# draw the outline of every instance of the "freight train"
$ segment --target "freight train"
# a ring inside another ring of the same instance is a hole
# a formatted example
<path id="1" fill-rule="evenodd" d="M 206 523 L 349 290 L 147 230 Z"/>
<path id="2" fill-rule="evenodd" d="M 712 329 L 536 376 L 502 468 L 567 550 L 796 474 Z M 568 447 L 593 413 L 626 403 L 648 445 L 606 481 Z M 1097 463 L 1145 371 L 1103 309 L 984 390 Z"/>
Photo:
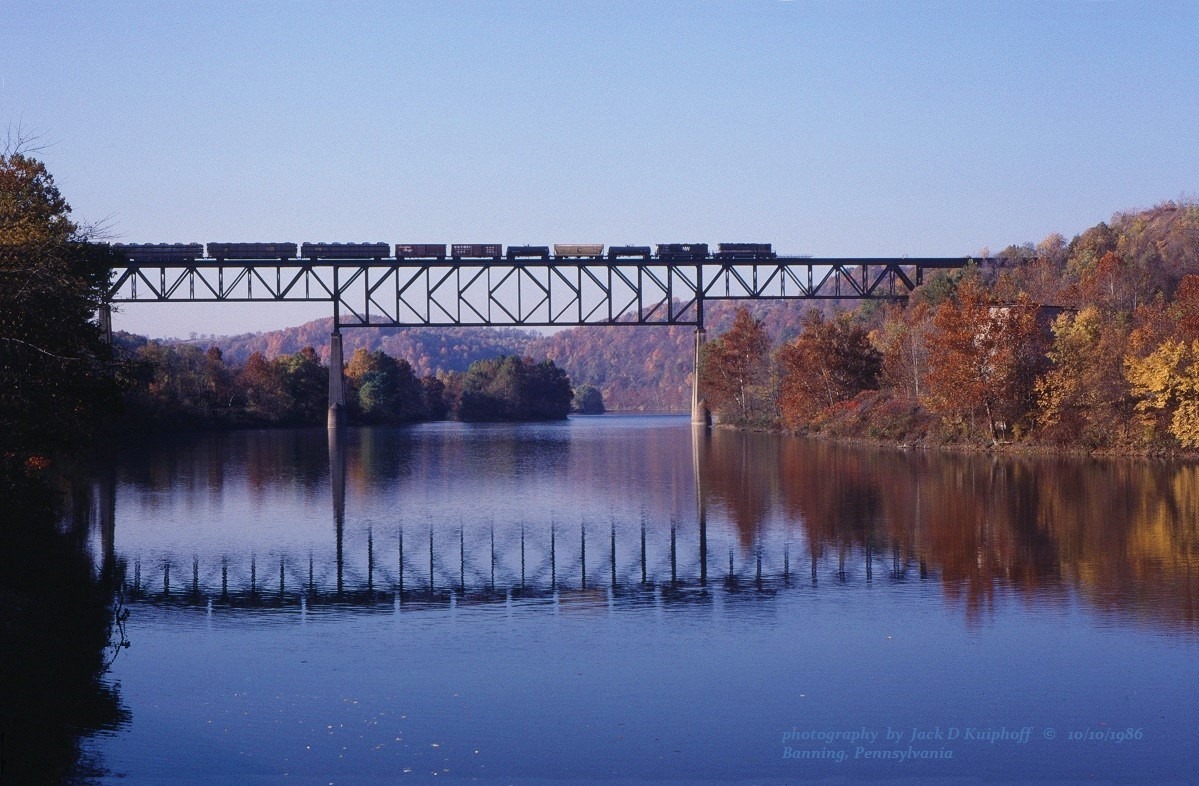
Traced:
<path id="1" fill-rule="evenodd" d="M 245 261 L 289 260 L 299 258 L 311 261 L 324 260 L 379 260 L 391 258 L 392 249 L 387 243 L 276 243 L 208 243 L 206 251 L 202 244 L 115 244 L 130 263 L 167 264 L 189 263 L 201 259 Z M 394 259 L 443 259 L 501 260 L 604 259 L 604 244 L 555 244 L 551 246 L 508 246 L 505 255 L 503 245 L 495 243 L 477 244 L 398 244 L 394 245 Z M 648 260 L 656 258 L 664 262 L 693 262 L 711 259 L 726 261 L 748 261 L 776 259 L 770 243 L 721 243 L 713 253 L 705 243 L 657 244 L 656 252 L 649 246 L 609 246 L 606 255 L 609 260 Z"/>

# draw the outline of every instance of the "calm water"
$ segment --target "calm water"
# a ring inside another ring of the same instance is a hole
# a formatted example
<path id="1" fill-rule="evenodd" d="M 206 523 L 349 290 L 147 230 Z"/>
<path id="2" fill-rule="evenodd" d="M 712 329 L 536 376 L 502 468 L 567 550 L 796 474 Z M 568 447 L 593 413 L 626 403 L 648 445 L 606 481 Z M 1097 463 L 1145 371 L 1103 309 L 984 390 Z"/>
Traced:
<path id="1" fill-rule="evenodd" d="M 106 456 L 86 490 L 91 552 L 96 564 L 122 571 L 129 642 L 107 677 L 124 712 L 114 728 L 84 737 L 85 759 L 100 778 L 126 781 L 295 782 L 788 782 L 820 780 L 1197 782 L 1199 766 L 1199 468 L 1192 465 L 939 455 L 835 447 L 775 436 L 719 432 L 696 439 L 686 418 L 602 417 L 549 425 L 432 425 L 410 429 L 352 429 L 332 443 L 324 431 L 254 432 L 163 440 Z"/>

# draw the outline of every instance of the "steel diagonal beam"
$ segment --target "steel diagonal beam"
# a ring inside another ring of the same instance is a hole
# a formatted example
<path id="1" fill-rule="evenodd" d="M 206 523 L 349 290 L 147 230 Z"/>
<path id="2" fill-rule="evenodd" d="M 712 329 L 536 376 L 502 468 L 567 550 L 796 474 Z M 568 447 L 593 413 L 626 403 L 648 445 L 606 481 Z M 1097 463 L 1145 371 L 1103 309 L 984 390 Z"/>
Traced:
<path id="1" fill-rule="evenodd" d="M 775 265 L 771 266 L 762 266 L 770 271 L 769 275 L 759 284 L 758 291 L 759 295 L 767 290 L 767 289 L 776 278 L 779 278 L 781 286 L 785 286 L 785 281 L 781 275 L 781 266 Z M 755 265 L 755 270 L 759 267 Z"/>
<path id="2" fill-rule="evenodd" d="M 411 273 L 403 287 L 398 287 L 399 281 L 397 272 L 397 300 L 402 303 L 420 319 L 423 313 L 411 304 L 405 297 L 407 290 L 424 274 L 426 289 L 423 319 L 424 324 L 429 324 L 431 320 L 430 305 L 432 297 L 428 288 L 429 278 L 429 268 L 426 264 L 417 269 L 407 268 Z M 397 320 L 399 314 L 397 309 Z"/>
<path id="3" fill-rule="evenodd" d="M 581 315 L 581 298 L 580 287 L 566 277 L 558 267 L 550 267 L 551 274 L 557 276 L 572 292 L 573 296 L 562 308 L 557 314 L 551 312 L 550 317 L 550 322 L 555 322 L 570 308 L 571 304 L 577 301 L 579 303 L 580 317 Z M 582 268 L 576 268 L 577 273 Z"/>
<path id="4" fill-rule="evenodd" d="M 152 299 L 159 300 L 165 299 L 162 293 L 156 285 L 145 275 L 145 271 L 141 268 L 138 268 L 137 273 L 137 278 L 143 280 L 153 295 Z"/>
<path id="5" fill-rule="evenodd" d="M 382 276 L 375 282 L 373 286 L 369 286 L 366 295 L 368 309 L 371 303 L 376 307 L 379 312 L 386 318 L 389 323 L 397 323 L 399 314 L 398 311 L 398 304 L 394 314 L 389 311 L 390 303 L 385 305 L 378 300 L 376 295 L 380 286 L 385 282 L 391 279 L 394 274 L 398 278 L 397 269 L 393 266 L 384 270 Z M 390 291 L 395 292 L 394 286 Z M 368 276 L 368 286 L 369 284 L 369 274 Z"/>
<path id="6" fill-rule="evenodd" d="M 784 281 L 788 279 L 792 281 L 796 286 L 798 290 L 796 297 L 809 297 L 810 293 L 803 281 L 797 276 L 792 266 L 785 264 L 782 268 L 785 276 Z"/>
<path id="7" fill-rule="evenodd" d="M 130 277 L 132 273 L 131 269 L 127 268 L 123 271 L 122 271 L 110 285 L 106 293 L 106 299 L 112 299 L 119 290 Z"/>
<path id="8" fill-rule="evenodd" d="M 182 269 L 172 283 L 168 286 L 164 286 L 164 299 L 171 299 L 175 292 L 196 270 L 191 267 L 187 267 Z M 163 271 L 163 280 L 165 285 L 166 268 L 164 266 Z"/>
<path id="9" fill-rule="evenodd" d="M 455 301 L 458 306 L 457 314 L 448 310 L 438 294 L 438 290 L 453 276 L 460 284 L 461 265 L 454 264 L 446 269 L 445 274 L 427 290 L 430 304 L 436 306 L 454 325 L 461 324 L 461 299 L 459 295 L 455 295 Z"/>
<path id="10" fill-rule="evenodd" d="M 212 295 L 214 299 L 220 299 L 218 293 L 219 283 L 217 288 L 215 289 L 203 271 L 197 270 L 197 277 L 203 285 Z M 194 300 L 195 298 L 195 291 L 194 282 L 193 280 L 191 290 L 191 295 Z"/>
<path id="11" fill-rule="evenodd" d="M 601 299 L 597 303 L 588 313 L 580 318 L 580 323 L 587 323 L 591 316 L 607 303 L 611 312 L 612 293 L 609 285 L 595 276 L 590 267 L 583 267 L 582 269 L 601 291 L 602 295 Z M 604 268 L 610 273 L 612 269 L 612 265 L 608 265 Z M 580 297 L 580 311 L 582 302 Z"/>
<path id="12" fill-rule="evenodd" d="M 513 267 L 502 277 L 499 283 L 492 287 L 489 280 L 488 289 L 488 297 L 489 301 L 498 307 L 513 322 L 519 324 L 521 320 L 512 314 L 507 308 L 499 299 L 495 298 L 495 293 L 508 279 L 512 277 L 513 273 L 517 273 L 517 285 L 519 293 L 519 278 L 518 268 Z M 490 324 L 492 319 L 485 317 L 485 321 Z M 519 303 L 519 294 L 518 295 L 518 302 L 517 311 L 520 312 Z M 490 307 L 488 310 L 490 315 Z"/>
<path id="13" fill-rule="evenodd" d="M 262 284 L 266 291 L 272 295 L 272 299 L 276 300 L 279 299 L 278 290 L 278 285 L 277 281 L 274 290 L 270 283 L 264 279 L 259 268 L 258 267 L 248 268 L 248 269 L 252 270 L 254 277 L 258 279 Z"/>
<path id="14" fill-rule="evenodd" d="M 638 297 L 640 293 L 640 288 L 632 283 L 632 282 L 618 266 L 612 265 L 609 269 L 617 276 L 633 291 L 633 295 L 629 302 L 623 307 L 619 313 L 614 313 L 611 320 L 613 323 L 618 321 L 633 307 L 638 306 Z M 609 300 L 611 301 L 613 293 L 609 292 Z M 639 322 L 641 316 L 638 314 Z"/>
<path id="15" fill-rule="evenodd" d="M 491 324 L 491 320 L 477 309 L 466 297 L 467 291 L 471 286 L 488 272 L 490 268 L 484 267 L 480 267 L 478 271 L 469 280 L 464 286 L 459 276 L 458 283 L 459 322 L 461 320 L 461 313 L 460 309 L 463 304 L 473 312 L 481 320 L 483 324 Z M 487 300 L 491 299 L 489 291 L 490 287 L 488 286 L 484 288 L 488 291 Z M 487 309 L 490 313 L 490 302 Z M 459 274 L 461 271 L 461 267 L 459 267 Z"/>
<path id="16" fill-rule="evenodd" d="M 550 293 L 548 287 L 542 283 L 530 268 L 523 268 L 523 275 L 535 284 L 543 293 L 537 302 L 521 313 L 521 319 L 522 323 L 534 314 L 541 305 L 549 301 Z M 520 281 L 518 276 L 518 289 L 520 285 Z M 550 266 L 546 266 L 547 272 Z"/>

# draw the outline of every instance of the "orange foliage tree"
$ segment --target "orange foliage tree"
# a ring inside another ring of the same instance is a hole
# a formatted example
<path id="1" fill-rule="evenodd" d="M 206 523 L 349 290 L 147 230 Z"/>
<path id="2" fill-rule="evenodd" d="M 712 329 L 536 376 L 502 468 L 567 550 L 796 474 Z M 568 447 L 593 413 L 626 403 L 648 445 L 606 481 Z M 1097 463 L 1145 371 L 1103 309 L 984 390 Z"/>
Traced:
<path id="1" fill-rule="evenodd" d="M 758 421 L 769 414 L 769 398 L 770 366 L 769 359 L 770 341 L 761 320 L 755 319 L 746 308 L 742 307 L 737 312 L 729 330 L 705 346 L 700 369 L 701 391 L 709 406 L 726 422 L 746 424 Z"/>
<path id="2" fill-rule="evenodd" d="M 1023 297 L 1012 304 L 1000 304 L 974 279 L 965 279 L 959 286 L 954 297 L 941 305 L 934 318 L 934 330 L 928 335 L 929 359 L 927 406 L 958 423 L 969 422 L 970 432 L 975 433 L 977 416 L 984 416 L 992 439 L 1008 436 L 1013 429 L 1024 425 L 1023 421 L 1034 405 L 1034 382 L 1044 363 L 1045 342 L 1036 318 L 1036 307 Z"/>
<path id="3" fill-rule="evenodd" d="M 827 321 L 818 310 L 811 310 L 805 319 L 803 332 L 797 338 L 780 349 L 777 355 L 781 376 L 779 403 L 780 416 L 784 425 L 793 429 L 808 424 L 823 411 L 837 403 L 851 399 L 864 389 L 877 389 L 882 365 L 882 355 L 872 345 L 864 327 L 849 314 L 843 314 Z"/>

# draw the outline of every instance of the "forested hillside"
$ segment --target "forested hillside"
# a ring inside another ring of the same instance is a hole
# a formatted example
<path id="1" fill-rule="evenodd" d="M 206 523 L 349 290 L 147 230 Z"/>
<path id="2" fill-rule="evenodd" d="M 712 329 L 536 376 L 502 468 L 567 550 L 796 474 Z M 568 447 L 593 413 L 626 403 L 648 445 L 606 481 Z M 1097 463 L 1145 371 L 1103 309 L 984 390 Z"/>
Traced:
<path id="1" fill-rule="evenodd" d="M 725 423 L 922 444 L 987 445 L 1017 443 L 1105 452 L 1171 453 L 1199 447 L 1199 204 L 1170 202 L 1145 211 L 1121 213 L 1069 240 L 1053 234 L 1039 244 L 1008 247 L 992 263 L 932 277 L 904 304 L 862 309 L 828 318 L 809 313 L 799 336 L 777 348 L 768 338 L 768 325 L 743 312 L 729 331 L 708 345 L 701 376 L 703 394 Z"/>
<path id="2" fill-rule="evenodd" d="M 545 336 L 533 331 L 489 328 L 393 328 L 347 329 L 342 332 L 347 356 L 357 349 L 380 350 L 393 357 L 407 361 L 419 377 L 464 371 L 474 362 L 503 355 L 526 355 L 536 360 L 550 359 L 567 372 L 575 387 L 588 385 L 601 390 L 606 408 L 613 410 L 658 411 L 685 411 L 689 408 L 694 333 L 691 327 L 576 327 Z M 195 342 L 201 349 L 217 345 L 228 362 L 241 365 L 256 351 L 269 359 L 296 353 L 308 345 L 316 348 L 325 362 L 332 319 L 323 319 L 295 327 L 265 333 L 207 339 Z M 806 305 L 798 302 L 755 303 L 750 311 L 763 320 L 774 343 L 780 343 L 798 334 Z M 735 308 L 731 303 L 711 302 L 705 309 L 710 336 L 720 334 L 731 324 Z"/>

